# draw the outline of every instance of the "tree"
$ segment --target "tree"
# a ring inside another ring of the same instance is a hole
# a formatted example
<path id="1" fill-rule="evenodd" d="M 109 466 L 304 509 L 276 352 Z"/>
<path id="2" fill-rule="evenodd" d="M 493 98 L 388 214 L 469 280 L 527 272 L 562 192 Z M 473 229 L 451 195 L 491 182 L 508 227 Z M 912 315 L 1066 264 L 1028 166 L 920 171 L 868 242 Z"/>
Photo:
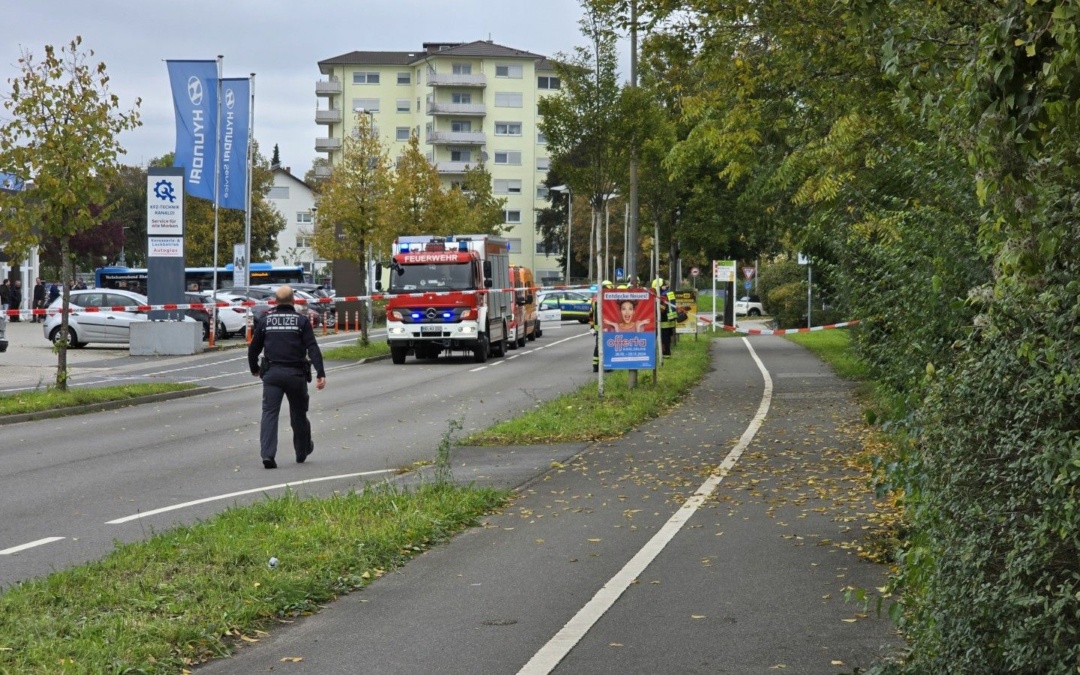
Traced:
<path id="1" fill-rule="evenodd" d="M 0 171 L 33 180 L 33 189 L 11 195 L 0 191 L 0 208 L 13 210 L 14 218 L 3 221 L 7 250 L 24 254 L 47 238 L 53 238 L 59 243 L 63 280 L 71 278 L 71 238 L 107 220 L 109 208 L 94 208 L 107 203 L 107 186 L 117 177 L 117 156 L 124 153 L 117 137 L 121 132 L 139 127 L 138 98 L 133 109 L 123 111 L 118 97 L 110 92 L 105 63 L 92 64 L 93 50 L 82 51 L 82 37 L 77 37 L 59 50 L 48 44 L 40 61 L 27 50 L 19 58 L 20 75 L 9 80 L 11 90 L 4 100 L 4 107 L 11 117 L 0 129 Z M 63 295 L 64 311 L 58 353 L 56 388 L 67 390 L 67 342 L 69 291 L 65 284 Z"/>
<path id="2" fill-rule="evenodd" d="M 331 165 L 328 159 L 320 156 L 313 159 L 311 166 L 304 176 L 304 182 L 311 187 L 312 191 L 316 194 L 320 194 L 324 180 L 318 174 L 318 169 L 329 169 Z"/>
<path id="3" fill-rule="evenodd" d="M 482 160 L 479 164 L 466 167 L 465 175 L 460 190 L 452 190 L 451 194 L 457 193 L 464 202 L 464 221 L 458 225 L 458 232 L 499 235 L 506 229 L 504 209 L 507 202 L 506 198 L 496 198 L 493 193 L 492 178 Z"/>
<path id="4" fill-rule="evenodd" d="M 270 166 L 272 170 L 281 167 L 281 161 L 280 152 L 278 144 L 274 144 Z"/>
<path id="5" fill-rule="evenodd" d="M 361 270 L 366 268 L 368 246 L 381 250 L 389 250 L 395 235 L 389 214 L 389 199 L 392 189 L 393 176 L 387 152 L 374 132 L 370 116 L 363 112 L 356 112 L 354 133 L 344 138 L 339 161 L 325 183 L 319 199 L 314 241 L 316 251 L 321 258 L 345 260 L 355 263 Z M 365 322 L 361 327 L 361 344 L 368 344 L 368 327 Z"/>
<path id="6" fill-rule="evenodd" d="M 393 173 L 387 211 L 388 224 L 397 235 L 431 234 L 436 235 L 453 234 L 452 225 L 448 216 L 449 200 L 443 190 L 437 169 L 429 163 L 420 149 L 418 137 L 413 134 L 402 154 L 398 157 Z"/>

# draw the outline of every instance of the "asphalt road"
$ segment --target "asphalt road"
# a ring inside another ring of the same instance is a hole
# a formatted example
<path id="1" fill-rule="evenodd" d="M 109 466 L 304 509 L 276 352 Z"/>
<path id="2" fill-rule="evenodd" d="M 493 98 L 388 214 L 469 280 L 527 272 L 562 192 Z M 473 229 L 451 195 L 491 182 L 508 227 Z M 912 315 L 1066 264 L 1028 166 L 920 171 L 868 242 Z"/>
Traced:
<path id="1" fill-rule="evenodd" d="M 886 570 L 857 557 L 855 547 L 871 525 L 864 487 L 845 464 L 858 446 L 852 389 L 803 349 L 778 337 L 715 342 L 715 367 L 682 406 L 613 442 L 522 448 L 460 448 L 454 454 L 455 477 L 518 489 L 511 508 L 315 615 L 275 629 L 233 657 L 198 669 L 210 673 L 294 672 L 299 673 L 850 673 L 871 664 L 899 643 L 892 626 L 869 606 L 844 601 L 845 590 L 882 587 Z M 64 419 L 0 427 L 0 510 L 0 585 L 106 554 L 115 540 L 129 540 L 279 491 L 288 480 L 301 492 L 346 489 L 383 476 L 379 472 L 432 457 L 449 419 L 462 419 L 467 429 L 480 428 L 590 380 L 591 338 L 578 324 L 566 324 L 507 357 L 479 366 L 466 359 L 394 366 L 387 361 L 331 369 L 326 390 L 312 396 L 317 452 L 305 465 L 292 464 L 283 429 L 280 470 L 262 470 L 257 451 L 258 387 L 240 383 L 247 372 L 226 374 L 238 352 L 155 362 L 159 371 L 183 372 L 195 362 L 229 387 L 207 395 Z M 105 353 L 74 368 L 78 377 L 141 377 L 145 366 Z M 13 545 L 34 541 L 47 542 L 5 555 Z"/>

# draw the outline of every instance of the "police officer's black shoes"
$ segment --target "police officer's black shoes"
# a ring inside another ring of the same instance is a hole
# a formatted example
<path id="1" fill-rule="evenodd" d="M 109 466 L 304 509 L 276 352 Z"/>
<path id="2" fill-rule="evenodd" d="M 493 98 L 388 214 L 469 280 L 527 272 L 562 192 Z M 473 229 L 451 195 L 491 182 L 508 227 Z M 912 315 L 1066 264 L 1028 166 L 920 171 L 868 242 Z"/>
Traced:
<path id="1" fill-rule="evenodd" d="M 307 452 L 300 456 L 297 456 L 296 463 L 303 463 L 309 455 L 310 456 L 314 451 L 314 444 L 313 440 L 309 442 L 309 447 Z"/>
<path id="2" fill-rule="evenodd" d="M 277 468 L 276 461 L 272 458 L 265 458 L 261 461 L 263 461 L 264 468 L 269 469 L 273 469 Z"/>

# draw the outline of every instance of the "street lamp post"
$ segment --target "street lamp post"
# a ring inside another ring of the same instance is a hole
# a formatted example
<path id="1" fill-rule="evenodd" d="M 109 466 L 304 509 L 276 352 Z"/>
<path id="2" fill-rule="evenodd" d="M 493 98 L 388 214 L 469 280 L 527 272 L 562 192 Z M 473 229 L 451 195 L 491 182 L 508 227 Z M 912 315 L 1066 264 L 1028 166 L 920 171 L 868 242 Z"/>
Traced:
<path id="1" fill-rule="evenodd" d="M 568 212 L 567 235 L 566 258 L 566 270 L 565 281 L 566 285 L 570 285 L 571 261 L 571 238 L 572 216 L 572 188 L 567 184 L 549 188 L 557 192 L 566 192 L 568 195 Z"/>

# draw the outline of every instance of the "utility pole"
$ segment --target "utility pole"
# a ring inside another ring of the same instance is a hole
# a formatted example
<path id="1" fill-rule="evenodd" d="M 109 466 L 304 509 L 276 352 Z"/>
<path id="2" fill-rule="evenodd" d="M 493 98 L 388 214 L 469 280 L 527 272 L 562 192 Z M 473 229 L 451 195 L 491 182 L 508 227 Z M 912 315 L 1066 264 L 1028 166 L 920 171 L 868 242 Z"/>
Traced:
<path id="1" fill-rule="evenodd" d="M 637 274 L 637 260 L 639 247 L 638 220 L 639 213 L 637 148 L 632 145 L 629 166 L 629 203 L 627 212 L 629 219 L 626 241 L 627 248 L 624 253 L 627 278 L 633 280 Z M 637 44 L 637 25 L 638 21 L 637 0 L 631 0 L 630 5 L 630 88 L 637 88 L 638 49 Z M 630 370 L 628 374 L 628 388 L 632 389 L 637 386 L 637 370 Z M 648 281 L 642 284 L 648 288 Z"/>

